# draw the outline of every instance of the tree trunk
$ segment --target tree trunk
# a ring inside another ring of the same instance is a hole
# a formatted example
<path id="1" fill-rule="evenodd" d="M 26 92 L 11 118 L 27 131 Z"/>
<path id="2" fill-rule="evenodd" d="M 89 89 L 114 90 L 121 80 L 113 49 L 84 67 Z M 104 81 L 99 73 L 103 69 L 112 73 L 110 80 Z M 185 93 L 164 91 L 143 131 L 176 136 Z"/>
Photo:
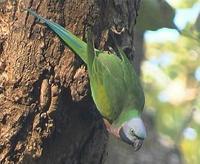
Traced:
<path id="1" fill-rule="evenodd" d="M 37 23 L 36 19 L 23 10 L 25 8 L 31 8 L 44 17 L 52 20 L 62 25 L 81 38 L 85 38 L 85 31 L 88 26 L 93 26 L 95 37 L 95 43 L 97 47 L 106 49 L 113 44 L 109 40 L 111 33 L 116 36 L 120 46 L 131 55 L 133 50 L 133 29 L 140 0 L 127 0 L 123 1 L 119 0 L 57 0 L 1 0 L 0 3 L 0 159 L 1 163 L 46 163 L 53 164 L 58 163 L 77 164 L 81 163 L 88 164 L 92 163 L 96 164 L 101 163 L 105 160 L 106 148 L 108 139 L 108 135 L 102 120 L 94 106 L 90 93 L 86 68 L 83 62 L 61 43 L 58 37 L 43 25 Z"/>

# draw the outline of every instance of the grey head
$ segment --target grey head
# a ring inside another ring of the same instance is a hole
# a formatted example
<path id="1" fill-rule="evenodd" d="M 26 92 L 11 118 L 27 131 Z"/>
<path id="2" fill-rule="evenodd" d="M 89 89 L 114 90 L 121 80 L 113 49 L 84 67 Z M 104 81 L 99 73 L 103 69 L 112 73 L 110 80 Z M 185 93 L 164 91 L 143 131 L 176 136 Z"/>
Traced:
<path id="1" fill-rule="evenodd" d="M 119 135 L 121 139 L 122 140 L 130 145 L 132 145 L 135 151 L 139 150 L 141 147 L 143 143 L 143 142 L 147 135 L 146 133 L 146 129 L 143 122 L 141 118 L 137 117 L 135 118 L 133 118 L 125 123 L 123 125 L 120 129 L 119 131 Z"/>

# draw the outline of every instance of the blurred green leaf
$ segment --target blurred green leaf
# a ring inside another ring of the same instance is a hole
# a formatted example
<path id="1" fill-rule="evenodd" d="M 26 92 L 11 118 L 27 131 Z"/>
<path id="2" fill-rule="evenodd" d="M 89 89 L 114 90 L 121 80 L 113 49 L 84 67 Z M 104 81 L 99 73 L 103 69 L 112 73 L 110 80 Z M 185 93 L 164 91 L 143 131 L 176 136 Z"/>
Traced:
<path id="1" fill-rule="evenodd" d="M 184 30 L 185 35 L 180 35 L 180 36 L 176 43 L 167 41 L 160 43 L 146 43 L 146 59 L 143 64 L 142 71 L 143 69 L 143 75 L 144 87 L 146 95 L 146 104 L 147 108 L 154 109 L 157 128 L 161 134 L 166 136 L 180 146 L 186 162 L 188 164 L 198 164 L 200 159 L 200 153 L 199 149 L 200 145 L 200 110 L 198 115 L 196 112 L 193 119 L 187 124 L 185 123 L 193 107 L 200 109 L 200 83 L 195 76 L 195 72 L 199 66 L 200 62 L 200 45 L 196 38 L 198 33 L 193 24 L 188 24 Z M 196 134 L 196 138 L 192 140 L 183 134 L 183 130 L 190 127 L 193 129 Z M 196 146 L 191 146 L 194 144 Z M 181 136 L 180 138 L 177 136 Z"/>
<path id="2" fill-rule="evenodd" d="M 171 4 L 176 8 L 191 8 L 194 4 L 199 2 L 199 0 L 168 0 L 170 3 Z"/>

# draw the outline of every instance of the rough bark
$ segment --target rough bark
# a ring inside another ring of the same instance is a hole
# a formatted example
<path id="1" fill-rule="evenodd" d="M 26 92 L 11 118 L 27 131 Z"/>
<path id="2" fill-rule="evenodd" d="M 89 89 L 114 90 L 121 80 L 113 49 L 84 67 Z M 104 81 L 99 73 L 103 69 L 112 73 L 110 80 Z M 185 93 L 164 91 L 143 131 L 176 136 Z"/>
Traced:
<path id="1" fill-rule="evenodd" d="M 111 43 L 107 41 L 109 37 L 112 26 L 120 33 L 121 29 L 125 28 L 122 38 L 118 36 L 119 45 L 126 45 L 123 38 L 129 38 L 129 46 L 132 51 L 133 28 L 139 3 L 139 0 L 128 0 L 124 1 L 118 0 L 78 0 L 4 0 L 0 2 L 0 114 L 0 159 L 1 163 L 66 163 L 70 164 L 81 163 L 103 163 L 105 157 L 106 147 L 108 136 L 101 118 L 95 108 L 90 95 L 87 72 L 83 62 L 61 43 L 57 37 L 48 29 L 44 25 L 37 24 L 36 19 L 23 10 L 25 8 L 31 8 L 37 11 L 37 13 L 62 25 L 84 40 L 85 30 L 89 26 L 94 26 L 93 30 L 95 34 L 95 45 L 102 48 L 108 47 Z"/>

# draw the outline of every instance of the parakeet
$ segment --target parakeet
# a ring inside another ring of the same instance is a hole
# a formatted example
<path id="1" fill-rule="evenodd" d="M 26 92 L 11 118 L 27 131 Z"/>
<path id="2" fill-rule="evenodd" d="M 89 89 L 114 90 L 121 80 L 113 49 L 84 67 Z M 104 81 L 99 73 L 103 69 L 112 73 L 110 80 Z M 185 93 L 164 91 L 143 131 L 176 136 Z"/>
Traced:
<path id="1" fill-rule="evenodd" d="M 92 96 L 97 108 L 104 119 L 107 127 L 108 131 L 125 142 L 133 146 L 134 150 L 138 150 L 142 145 L 143 141 L 146 137 L 146 130 L 143 122 L 141 118 L 141 114 L 144 107 L 144 103 L 145 99 L 142 87 L 139 78 L 135 72 L 132 65 L 122 50 L 118 46 L 118 51 L 115 53 L 108 53 L 108 52 L 95 49 L 93 43 L 92 34 L 89 30 L 87 37 L 87 43 L 86 43 L 58 24 L 48 20 L 38 15 L 33 11 L 29 9 L 26 10 L 34 16 L 48 27 L 58 35 L 70 49 L 74 51 L 87 65 L 89 77 Z"/>

